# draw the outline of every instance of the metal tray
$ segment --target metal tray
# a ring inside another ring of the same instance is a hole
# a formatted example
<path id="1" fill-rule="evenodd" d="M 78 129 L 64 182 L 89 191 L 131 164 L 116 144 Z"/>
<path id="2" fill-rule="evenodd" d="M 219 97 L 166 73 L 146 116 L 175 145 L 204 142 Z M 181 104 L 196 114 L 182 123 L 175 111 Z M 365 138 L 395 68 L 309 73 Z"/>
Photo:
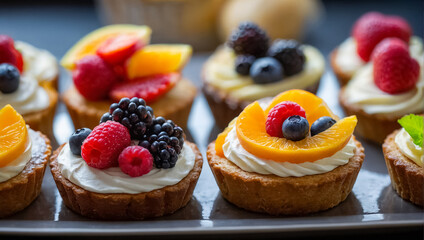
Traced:
<path id="1" fill-rule="evenodd" d="M 206 160 L 204 162 L 203 170 L 192 199 L 186 207 L 169 216 L 141 221 L 120 222 L 102 221 L 96 221 L 79 216 L 68 209 L 64 205 L 52 178 L 50 171 L 47 168 L 41 194 L 30 206 L 23 211 L 6 219 L 0 220 L 0 234 L 39 235 L 108 235 L 112 234 L 129 235 L 158 234 L 156 235 L 175 234 L 245 233 L 272 232 L 304 232 L 322 230 L 343 230 L 422 226 L 424 222 L 422 209 L 400 198 L 392 188 L 383 157 L 381 146 L 368 143 L 359 138 L 365 148 L 366 157 L 364 163 L 352 192 L 344 202 L 332 209 L 323 212 L 301 217 L 278 217 L 254 213 L 243 210 L 233 205 L 222 198 Z M 214 121 L 203 95 L 199 94 L 194 103 L 189 122 L 191 136 L 205 156 L 207 144 L 216 137 L 218 131 L 214 126 Z M 322 79 L 319 94 L 338 115 L 343 115 L 337 101 L 338 86 L 331 71 L 327 70 Z M 60 104 L 54 124 L 56 139 L 59 144 L 65 142 L 74 129 L 64 106 Z M 201 67 L 208 54 L 196 54 L 185 70 L 185 75 L 199 85 L 199 75 Z M 69 84 L 69 78 L 62 77 L 60 84 L 63 91 Z M 66 76 L 67 72 L 61 75 Z"/>

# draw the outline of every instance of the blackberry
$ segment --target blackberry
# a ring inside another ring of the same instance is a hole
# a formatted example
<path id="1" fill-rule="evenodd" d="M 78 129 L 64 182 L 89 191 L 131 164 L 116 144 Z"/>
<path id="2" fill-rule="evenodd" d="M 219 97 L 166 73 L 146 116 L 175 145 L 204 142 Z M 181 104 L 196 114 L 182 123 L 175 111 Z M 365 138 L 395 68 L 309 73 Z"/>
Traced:
<path id="1" fill-rule="evenodd" d="M 180 154 L 183 147 L 184 141 L 184 136 L 182 128 L 174 124 L 174 122 L 166 119 L 162 117 L 158 117 L 153 120 L 153 124 L 148 130 L 145 136 L 143 141 L 140 141 L 139 145 L 150 150 L 154 160 L 154 164 L 156 168 L 163 168 L 165 169 L 174 167 L 178 159 L 178 155 Z"/>
<path id="2" fill-rule="evenodd" d="M 256 58 L 254 56 L 250 55 L 238 55 L 235 62 L 235 71 L 241 75 L 249 75 L 249 72 L 252 65 Z"/>
<path id="3" fill-rule="evenodd" d="M 236 54 L 251 55 L 257 57 L 261 57 L 265 56 L 269 46 L 269 39 L 265 31 L 263 30 L 255 24 L 251 22 L 242 22 L 237 29 L 233 31 L 228 41 L 228 45 L 233 48 Z"/>
<path id="4" fill-rule="evenodd" d="M 290 40 L 276 39 L 268 50 L 268 56 L 272 57 L 276 59 L 280 62 L 283 67 L 285 75 L 289 76 L 293 75 L 302 71 L 305 61 L 305 56 L 302 49 L 300 48 L 300 44 L 294 40 Z"/>
<path id="5" fill-rule="evenodd" d="M 127 98 L 123 98 L 117 103 L 113 103 L 110 105 L 109 112 L 104 114 L 101 118 L 100 123 L 110 120 L 118 122 L 127 127 L 131 135 L 131 138 L 134 139 L 143 140 L 143 137 L 153 122 L 153 109 L 145 104 L 147 103 L 143 99 L 135 97 L 131 99 Z"/>

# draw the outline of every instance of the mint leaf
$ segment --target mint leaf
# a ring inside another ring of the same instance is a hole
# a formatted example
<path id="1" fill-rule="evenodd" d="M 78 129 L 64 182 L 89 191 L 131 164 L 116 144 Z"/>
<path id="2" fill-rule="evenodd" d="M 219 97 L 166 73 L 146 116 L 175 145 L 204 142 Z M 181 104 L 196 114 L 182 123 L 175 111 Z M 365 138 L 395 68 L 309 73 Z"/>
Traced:
<path id="1" fill-rule="evenodd" d="M 398 120 L 399 124 L 406 130 L 413 140 L 414 144 L 423 147 L 424 137 L 424 117 L 412 114 L 405 116 Z"/>

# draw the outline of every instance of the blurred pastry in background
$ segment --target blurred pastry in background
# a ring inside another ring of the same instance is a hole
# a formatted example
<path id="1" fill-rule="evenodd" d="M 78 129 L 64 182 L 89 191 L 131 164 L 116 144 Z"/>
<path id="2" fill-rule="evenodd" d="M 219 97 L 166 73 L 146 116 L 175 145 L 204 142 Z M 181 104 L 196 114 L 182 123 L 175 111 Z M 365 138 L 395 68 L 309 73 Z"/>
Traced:
<path id="1" fill-rule="evenodd" d="M 183 42 L 192 45 L 195 50 L 213 50 L 219 43 L 216 32 L 216 20 L 224 0 L 127 0 L 123 1 L 107 0 L 97 0 L 97 5 L 103 21 L 107 24 L 127 23 L 141 25 L 147 25 L 156 31 L 152 37 L 152 42 L 159 43 L 178 43 Z"/>
<path id="2" fill-rule="evenodd" d="M 226 40 L 231 34 L 232 30 L 236 28 L 242 21 L 252 21 L 265 30 L 266 30 L 271 39 L 281 38 L 286 39 L 295 39 L 300 40 L 302 37 L 308 24 L 318 19 L 322 10 L 322 5 L 320 1 L 316 0 L 304 0 L 300 1 L 296 0 L 228 0 L 222 9 L 218 22 L 218 29 L 221 42 Z"/>

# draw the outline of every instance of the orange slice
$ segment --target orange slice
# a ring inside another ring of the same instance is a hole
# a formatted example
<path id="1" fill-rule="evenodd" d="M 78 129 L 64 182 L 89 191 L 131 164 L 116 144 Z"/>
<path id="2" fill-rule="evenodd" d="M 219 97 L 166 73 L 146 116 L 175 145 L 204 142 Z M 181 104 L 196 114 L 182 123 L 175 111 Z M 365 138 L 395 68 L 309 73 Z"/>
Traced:
<path id="1" fill-rule="evenodd" d="M 22 154 L 25 150 L 26 141 L 28 136 L 27 128 L 24 120 L 21 115 L 14 110 L 10 105 L 6 105 L 3 109 L 0 110 L 0 167 L 4 167 L 17 158 Z"/>
<path id="2" fill-rule="evenodd" d="M 185 65 L 189 60 L 192 53 L 192 49 L 190 45 L 178 44 L 155 44 L 153 45 L 148 45 L 141 49 L 135 52 L 128 60 L 126 66 L 127 74 L 129 79 L 133 79 L 150 75 L 165 73 L 176 72 L 180 71 Z"/>
<path id="3" fill-rule="evenodd" d="M 266 112 L 260 106 L 258 102 L 254 102 L 245 108 L 237 119 L 236 128 L 238 138 L 241 144 L 247 151 L 260 158 L 281 162 L 289 162 L 293 163 L 312 162 L 332 155 L 343 148 L 347 143 L 352 135 L 357 122 L 356 116 L 348 117 L 338 121 L 330 128 L 312 137 L 308 137 L 300 141 L 291 141 L 284 138 L 272 137 L 268 135 L 265 128 L 266 116 Z M 327 107 L 327 110 L 321 107 L 323 105 L 312 102 L 308 105 L 306 100 L 297 99 L 297 95 L 292 95 L 295 97 L 286 100 L 297 102 L 306 110 L 307 118 L 311 126 L 312 121 L 322 116 L 334 116 Z M 321 109 L 322 112 L 316 112 L 315 108 Z M 315 95 L 311 94 L 314 98 L 318 98 Z M 311 113 L 308 118 L 308 112 L 313 112 Z M 284 96 L 283 94 L 278 97 Z"/>
<path id="4" fill-rule="evenodd" d="M 222 147 L 228 134 L 232 129 L 234 126 L 236 122 L 237 118 L 234 118 L 225 129 L 223 132 L 218 135 L 216 140 L 215 143 L 215 150 L 217 155 L 221 157 L 225 157 L 224 152 L 223 154 L 223 149 Z"/>
<path id="5" fill-rule="evenodd" d="M 137 37 L 140 41 L 141 45 L 147 45 L 150 41 L 151 29 L 146 26 L 142 26 L 127 24 L 117 24 L 103 27 L 91 32 L 82 38 L 70 49 L 67 52 L 61 60 L 61 65 L 65 68 L 71 70 L 75 69 L 75 63 L 82 58 L 88 55 L 94 55 L 101 44 L 108 39 L 115 37 L 119 35 L 128 35 Z"/>

